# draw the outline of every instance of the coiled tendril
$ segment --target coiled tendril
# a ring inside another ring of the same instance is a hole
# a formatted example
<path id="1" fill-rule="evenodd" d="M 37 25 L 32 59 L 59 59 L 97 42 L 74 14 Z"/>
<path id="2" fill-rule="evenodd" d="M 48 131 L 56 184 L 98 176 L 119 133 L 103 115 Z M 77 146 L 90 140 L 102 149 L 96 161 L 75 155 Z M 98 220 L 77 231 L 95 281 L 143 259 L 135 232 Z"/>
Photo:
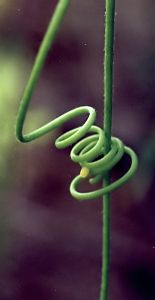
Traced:
<path id="1" fill-rule="evenodd" d="M 72 180 L 70 187 L 70 191 L 73 197 L 79 200 L 84 200 L 93 199 L 113 191 L 122 185 L 133 176 L 137 168 L 138 161 L 135 152 L 130 148 L 125 146 L 121 140 L 115 137 L 111 137 L 111 150 L 104 156 L 104 140 L 105 138 L 103 129 L 100 128 L 94 124 L 96 116 L 95 109 L 89 106 L 82 106 L 69 111 L 53 120 L 47 124 L 26 135 L 22 133 L 24 123 L 31 98 L 48 52 L 56 36 L 56 34 L 60 26 L 69 3 L 69 0 L 64 0 L 59 2 L 56 8 L 40 47 L 28 82 L 20 105 L 17 117 L 16 134 L 18 140 L 25 143 L 36 139 L 52 131 L 61 126 L 66 122 L 82 114 L 88 114 L 88 118 L 82 126 L 71 130 L 65 133 L 56 139 L 55 144 L 57 148 L 62 149 L 71 145 L 75 144 L 72 149 L 70 156 L 73 161 L 80 164 L 81 168 L 81 173 Z M 112 169 L 120 160 L 125 152 L 131 157 L 131 165 L 127 173 L 117 180 L 105 187 L 89 192 L 82 192 L 78 191 L 81 181 L 89 177 L 89 183 L 94 184 L 104 177 L 104 173 Z M 90 135 L 86 136 L 88 132 Z"/>

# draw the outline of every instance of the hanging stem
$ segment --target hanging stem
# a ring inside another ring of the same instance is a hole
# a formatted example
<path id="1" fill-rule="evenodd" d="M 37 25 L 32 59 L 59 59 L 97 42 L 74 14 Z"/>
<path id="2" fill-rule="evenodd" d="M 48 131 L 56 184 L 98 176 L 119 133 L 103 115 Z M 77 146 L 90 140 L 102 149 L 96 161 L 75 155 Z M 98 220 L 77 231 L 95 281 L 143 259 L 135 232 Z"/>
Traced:
<path id="1" fill-rule="evenodd" d="M 105 155 L 108 153 L 111 147 L 111 138 L 112 116 L 112 100 L 113 78 L 113 55 L 114 33 L 114 28 L 115 6 L 115 0 L 106 0 L 105 26 L 105 33 L 104 56 L 104 80 L 103 84 L 104 88 L 104 121 L 105 143 Z M 103 245 L 102 260 L 103 258 L 102 265 L 102 276 L 101 285 L 100 300 L 108 300 L 109 275 L 110 253 L 110 193 L 104 196 L 103 205 Z M 108 171 L 104 177 L 104 186 L 108 186 L 110 183 L 110 175 Z"/>

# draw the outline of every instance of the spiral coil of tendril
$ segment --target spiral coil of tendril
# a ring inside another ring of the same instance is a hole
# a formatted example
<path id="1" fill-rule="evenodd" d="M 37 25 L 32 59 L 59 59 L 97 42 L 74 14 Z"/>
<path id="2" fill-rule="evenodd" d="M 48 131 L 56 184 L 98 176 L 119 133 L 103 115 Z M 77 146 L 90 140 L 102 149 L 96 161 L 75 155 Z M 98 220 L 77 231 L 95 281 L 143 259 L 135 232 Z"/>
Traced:
<path id="1" fill-rule="evenodd" d="M 135 152 L 130 148 L 125 146 L 121 140 L 115 137 L 111 137 L 111 148 L 108 154 L 104 155 L 104 140 L 105 138 L 103 129 L 94 125 L 96 114 L 95 109 L 89 106 L 82 106 L 69 111 L 36 130 L 24 136 L 22 132 L 29 104 L 38 79 L 48 52 L 54 40 L 68 6 L 69 2 L 68 0 L 62 0 L 57 6 L 42 43 L 37 56 L 27 85 L 20 105 L 17 118 L 16 133 L 18 140 L 25 143 L 36 139 L 52 131 L 61 126 L 66 122 L 82 114 L 88 114 L 88 118 L 82 126 L 71 130 L 58 137 L 55 142 L 56 147 L 60 149 L 73 145 L 70 156 L 73 161 L 80 164 L 81 168 L 81 173 L 72 180 L 70 187 L 70 191 L 73 197 L 79 200 L 93 199 L 113 191 L 122 185 L 132 177 L 137 169 L 138 161 Z M 121 159 L 125 152 L 131 157 L 131 164 L 127 173 L 117 180 L 107 186 L 91 192 L 82 192 L 78 191 L 81 181 L 89 177 L 89 181 L 91 184 L 95 184 L 104 177 L 104 173 L 112 169 Z"/>

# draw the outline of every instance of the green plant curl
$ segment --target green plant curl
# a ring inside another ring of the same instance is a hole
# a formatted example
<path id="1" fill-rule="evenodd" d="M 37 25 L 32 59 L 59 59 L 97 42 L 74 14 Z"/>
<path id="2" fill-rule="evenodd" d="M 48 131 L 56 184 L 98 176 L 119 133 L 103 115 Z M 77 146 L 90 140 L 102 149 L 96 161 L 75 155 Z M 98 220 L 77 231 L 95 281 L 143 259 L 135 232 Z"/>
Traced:
<path id="1" fill-rule="evenodd" d="M 93 199 L 105 195 L 106 198 L 113 190 L 118 188 L 128 181 L 134 174 L 137 168 L 138 160 L 134 151 L 130 148 L 124 145 L 122 141 L 115 137 L 111 137 L 111 118 L 112 112 L 109 105 L 112 95 L 111 90 L 112 82 L 112 78 L 107 76 L 112 74 L 112 69 L 111 65 L 112 61 L 112 51 L 110 52 L 111 56 L 108 57 L 108 49 L 106 48 L 113 44 L 113 32 L 106 31 L 105 40 L 105 67 L 104 65 L 105 76 L 104 80 L 105 86 L 105 108 L 104 106 L 105 125 L 104 130 L 94 124 L 96 117 L 96 113 L 95 109 L 89 106 L 82 106 L 71 110 L 56 118 L 47 124 L 27 134 L 23 134 L 23 127 L 30 102 L 49 50 L 52 46 L 67 10 L 70 2 L 69 0 L 60 0 L 57 5 L 54 13 L 51 19 L 37 55 L 27 84 L 20 105 L 17 117 L 16 130 L 16 136 L 18 140 L 24 143 L 30 142 L 53 131 L 67 122 L 76 117 L 83 115 L 87 115 L 86 121 L 80 126 L 65 133 L 56 139 L 55 144 L 57 148 L 62 149 L 71 145 L 73 145 L 70 156 L 73 161 L 80 164 L 81 170 L 80 174 L 73 179 L 70 186 L 70 192 L 73 197 L 80 201 Z M 118 163 L 123 156 L 125 152 L 131 158 L 131 164 L 129 170 L 120 178 L 111 184 L 108 175 L 110 170 Z M 80 182 L 88 179 L 92 185 L 105 178 L 105 186 L 94 191 L 88 192 L 79 192 Z M 107 291 L 105 293 L 103 288 L 101 285 L 101 295 L 100 299 L 106 299 Z M 112 0 L 107 1 L 107 11 L 112 9 Z M 111 37 L 110 44 L 106 43 L 106 37 Z M 107 19 L 106 29 L 111 29 Z M 114 23 L 112 18 L 109 19 Z"/>

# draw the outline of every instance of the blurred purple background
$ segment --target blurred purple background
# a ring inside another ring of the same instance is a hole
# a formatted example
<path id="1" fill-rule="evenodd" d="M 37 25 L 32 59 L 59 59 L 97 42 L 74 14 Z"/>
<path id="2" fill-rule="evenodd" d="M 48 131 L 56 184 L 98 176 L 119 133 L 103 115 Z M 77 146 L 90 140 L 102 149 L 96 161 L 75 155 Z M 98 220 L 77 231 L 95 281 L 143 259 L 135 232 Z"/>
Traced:
<path id="1" fill-rule="evenodd" d="M 30 144 L 19 144 L 15 138 L 15 123 L 18 106 L 36 54 L 49 20 L 57 1 L 0 0 L 0 38 L 1 42 L 0 53 L 0 126 L 1 130 L 0 143 L 1 152 L 0 163 L 0 184 L 1 188 L 0 227 L 0 300 L 62 300 L 94 300 L 99 298 L 101 262 L 102 224 L 102 199 L 79 204 L 69 195 L 69 185 L 71 180 L 79 171 L 79 167 L 69 160 L 69 150 L 57 150 L 54 146 L 54 137 L 70 128 L 80 124 L 78 119 L 69 123 L 52 134 Z M 154 103 L 155 93 L 155 23 L 154 18 L 155 4 L 153 0 L 125 1 L 119 0 L 116 4 L 116 20 L 113 115 L 113 134 L 123 139 L 126 144 L 134 148 L 139 156 L 140 163 L 138 172 L 133 180 L 112 194 L 111 205 L 111 259 L 109 300 L 150 300 L 155 299 L 155 194 L 154 186 L 155 178 L 155 107 Z M 63 24 L 53 48 L 48 57 L 34 96 L 27 122 L 27 130 L 38 127 L 70 109 L 80 105 L 91 105 L 97 109 L 97 123 L 102 126 L 102 75 L 104 16 L 104 1 L 84 0 L 72 0 Z M 126 160 L 122 161 L 114 171 L 114 178 L 119 177 L 126 170 Z"/>

